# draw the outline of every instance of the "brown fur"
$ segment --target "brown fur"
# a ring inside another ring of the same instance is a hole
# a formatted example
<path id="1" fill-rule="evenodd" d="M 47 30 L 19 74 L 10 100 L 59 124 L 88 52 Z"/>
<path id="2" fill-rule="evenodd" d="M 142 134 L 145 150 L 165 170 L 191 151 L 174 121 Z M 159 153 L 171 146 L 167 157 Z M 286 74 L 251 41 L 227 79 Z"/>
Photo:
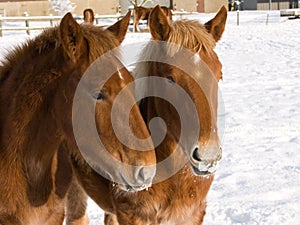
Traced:
<path id="1" fill-rule="evenodd" d="M 113 196 L 115 202 L 116 214 L 105 214 L 105 225 L 131 224 L 136 225 L 163 224 L 198 225 L 202 224 L 205 213 L 206 203 L 206 197 L 213 180 L 213 175 L 201 176 L 195 176 L 192 172 L 190 167 L 187 163 L 182 169 L 173 176 L 162 182 L 155 184 L 147 191 L 143 191 L 135 193 L 127 193 L 116 189 Z M 221 76 L 221 65 L 213 49 L 217 40 L 219 40 L 223 32 L 227 13 L 225 8 L 222 8 L 215 18 L 208 23 L 217 24 L 214 22 L 219 21 L 218 27 L 224 27 L 217 31 L 213 29 L 206 30 L 204 26 L 196 22 L 182 21 L 177 21 L 170 25 L 158 6 L 152 12 L 150 19 L 150 29 L 153 39 L 166 41 L 179 44 L 183 47 L 187 48 L 200 56 L 205 61 L 215 77 L 218 81 Z M 203 91 L 182 71 L 170 65 L 156 62 L 139 63 L 135 71 L 137 78 L 142 70 L 143 77 L 152 75 L 164 77 L 172 76 L 175 82 L 181 86 L 194 100 L 197 110 L 202 112 L 198 115 L 201 125 L 199 143 L 205 143 L 211 134 L 211 127 L 216 125 L 215 115 L 212 111 L 216 112 L 216 108 L 210 109 L 209 103 L 210 98 L 204 95 Z M 174 108 L 167 102 L 158 98 L 150 97 L 143 100 L 140 107 L 147 123 L 154 117 L 159 117 L 163 119 L 167 125 L 167 132 L 166 137 L 163 141 L 156 149 L 157 161 L 161 161 L 172 153 L 177 144 L 180 127 L 179 119 Z M 153 53 L 157 56 L 166 57 L 174 56 L 180 49 L 170 51 L 169 48 Z M 151 54 L 151 49 L 146 48 L 147 54 Z M 218 137 L 216 136 L 214 140 L 217 146 Z M 197 65 L 190 64 L 195 70 Z M 158 171 L 158 174 L 166 171 Z M 212 90 L 216 93 L 217 89 Z M 184 27 L 184 31 L 180 30 Z"/>
<path id="2" fill-rule="evenodd" d="M 94 18 L 94 13 L 92 9 L 88 8 L 89 9 L 85 9 L 83 13 L 84 19 L 84 23 L 89 24 L 94 24 L 95 16 Z"/>
<path id="3" fill-rule="evenodd" d="M 89 219 L 86 214 L 87 202 L 87 196 L 85 192 L 81 186 L 79 184 L 76 178 L 77 177 L 73 177 L 72 183 L 68 192 L 66 208 L 66 224 L 75 225 L 85 225 L 89 224 Z"/>
<path id="4" fill-rule="evenodd" d="M 139 25 L 139 21 L 142 20 L 148 20 L 150 13 L 153 8 L 147 8 L 139 6 L 137 7 L 135 7 L 133 11 L 134 19 L 133 26 L 133 31 L 136 32 L 136 31 L 140 32 Z M 167 7 L 163 6 L 161 6 L 161 8 L 164 13 L 169 20 L 172 21 L 172 14 L 171 10 Z"/>
<path id="5" fill-rule="evenodd" d="M 77 24 L 69 12 L 64 17 L 58 27 L 47 29 L 34 39 L 10 52 L 0 67 L 0 181 L 0 223 L 10 225 L 25 225 L 29 224 L 42 225 L 53 225 L 62 224 L 64 217 L 64 209 L 67 203 L 67 193 L 71 184 L 71 192 L 81 193 L 82 199 L 76 210 L 79 214 L 70 214 L 69 224 L 86 224 L 85 213 L 85 195 L 76 182 L 72 169 L 78 175 L 77 168 L 85 172 L 84 177 L 77 177 L 84 188 L 94 182 L 89 176 L 91 169 L 82 157 L 78 149 L 73 135 L 72 122 L 72 104 L 75 91 L 80 78 L 91 63 L 100 56 L 112 49 L 118 47 L 124 38 L 129 23 L 130 13 L 114 25 L 105 30 L 93 26 Z M 110 89 L 108 104 L 96 104 L 95 113 L 95 119 L 100 137 L 107 150 L 120 161 L 132 165 L 142 166 L 156 163 L 154 150 L 141 153 L 120 144 L 111 127 L 110 114 L 114 96 L 129 82 L 133 79 L 125 68 L 119 71 L 125 79 L 121 79 L 117 72 L 112 75 L 111 80 L 103 86 Z M 136 104 L 131 112 L 130 123 L 134 131 L 138 132 L 142 138 L 148 137 L 149 133 Z M 103 194 L 96 188 L 88 194 L 100 198 Z M 111 61 L 111 66 L 115 68 L 120 66 L 120 62 L 116 59 Z M 130 100 L 134 101 L 133 93 L 129 92 Z M 96 178 L 102 177 L 98 174 L 94 174 Z M 105 138 L 101 135 L 105 129 Z M 74 203 L 70 199 L 69 204 Z"/>

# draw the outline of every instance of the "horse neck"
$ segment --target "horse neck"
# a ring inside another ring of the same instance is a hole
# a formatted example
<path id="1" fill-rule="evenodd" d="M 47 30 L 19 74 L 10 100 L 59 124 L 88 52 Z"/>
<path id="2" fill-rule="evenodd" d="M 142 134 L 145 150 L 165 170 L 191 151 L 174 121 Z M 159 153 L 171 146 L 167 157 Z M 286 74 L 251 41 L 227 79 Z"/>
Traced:
<path id="1" fill-rule="evenodd" d="M 24 62 L 19 63 L 15 62 L 15 68 L 6 71 L 7 74 L 0 87 L 0 125 L 0 154 L 6 155 L 8 157 L 13 161 L 17 157 L 22 157 L 20 153 L 24 151 L 26 144 L 33 142 L 33 137 L 37 138 L 38 137 L 43 139 L 39 142 L 44 142 L 45 147 L 50 139 L 54 140 L 59 136 L 55 127 L 55 118 L 52 111 L 53 107 L 53 100 L 54 90 L 57 86 L 52 82 L 62 74 L 54 72 L 50 73 L 50 68 L 45 68 L 44 72 L 41 72 L 41 64 L 35 67 L 23 68 L 23 65 L 31 64 L 24 58 Z M 50 86 L 52 91 L 48 93 L 44 90 L 48 88 Z M 26 55 L 26 51 L 22 52 Z M 41 56 L 39 60 L 43 60 Z M 30 145 L 26 147 L 30 149 Z M 10 63 L 13 64 L 14 60 Z"/>

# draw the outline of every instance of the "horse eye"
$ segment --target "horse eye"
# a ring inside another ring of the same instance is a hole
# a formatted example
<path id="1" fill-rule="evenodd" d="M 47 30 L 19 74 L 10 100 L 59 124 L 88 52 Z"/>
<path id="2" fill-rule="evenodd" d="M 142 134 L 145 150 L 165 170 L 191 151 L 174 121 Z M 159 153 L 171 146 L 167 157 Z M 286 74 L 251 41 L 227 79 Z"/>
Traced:
<path id="1" fill-rule="evenodd" d="M 96 98 L 98 100 L 106 100 L 107 98 L 105 94 L 101 91 L 96 95 L 95 99 Z"/>
<path id="2" fill-rule="evenodd" d="M 175 82 L 175 81 L 172 76 L 168 76 L 167 78 L 169 83 L 174 84 Z"/>

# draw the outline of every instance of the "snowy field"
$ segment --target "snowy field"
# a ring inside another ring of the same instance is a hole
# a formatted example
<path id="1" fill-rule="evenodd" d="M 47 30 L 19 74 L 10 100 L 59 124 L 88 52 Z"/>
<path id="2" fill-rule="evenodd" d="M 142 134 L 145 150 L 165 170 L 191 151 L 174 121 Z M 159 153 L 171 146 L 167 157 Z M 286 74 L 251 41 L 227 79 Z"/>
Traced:
<path id="1" fill-rule="evenodd" d="M 232 224 L 263 225 L 300 225 L 300 78 L 300 20 L 287 20 L 286 18 L 270 17 L 270 23 L 266 26 L 266 13 L 242 12 L 240 20 L 240 26 L 236 26 L 236 13 L 232 12 L 229 15 L 227 26 L 222 39 L 217 45 L 216 50 L 223 65 L 223 80 L 219 84 L 226 111 L 220 113 L 219 119 L 226 122 L 221 134 L 223 149 L 223 159 L 216 173 L 215 180 L 207 198 L 208 205 L 204 225 L 228 225 Z M 23 34 L 12 33 L 0 38 L 0 58 L 9 47 L 24 40 L 27 36 Z M 103 225 L 103 212 L 90 200 L 88 210 L 92 225 Z M 124 45 L 143 40 L 148 40 L 150 36 L 146 33 L 128 33 L 125 40 Z M 213 15 L 193 15 L 190 17 L 204 22 Z"/>

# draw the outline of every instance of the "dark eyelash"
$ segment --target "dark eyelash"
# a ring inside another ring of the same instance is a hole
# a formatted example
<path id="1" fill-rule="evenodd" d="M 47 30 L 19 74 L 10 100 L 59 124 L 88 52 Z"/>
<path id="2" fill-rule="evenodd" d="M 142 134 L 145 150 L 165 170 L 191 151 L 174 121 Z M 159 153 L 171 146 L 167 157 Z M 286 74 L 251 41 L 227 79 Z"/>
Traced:
<path id="1" fill-rule="evenodd" d="M 175 81 L 172 76 L 168 76 L 167 78 L 170 84 L 171 82 L 171 84 L 175 83 Z"/>
<path id="2" fill-rule="evenodd" d="M 106 100 L 107 98 L 105 94 L 101 91 L 96 95 L 96 99 L 99 100 Z"/>

